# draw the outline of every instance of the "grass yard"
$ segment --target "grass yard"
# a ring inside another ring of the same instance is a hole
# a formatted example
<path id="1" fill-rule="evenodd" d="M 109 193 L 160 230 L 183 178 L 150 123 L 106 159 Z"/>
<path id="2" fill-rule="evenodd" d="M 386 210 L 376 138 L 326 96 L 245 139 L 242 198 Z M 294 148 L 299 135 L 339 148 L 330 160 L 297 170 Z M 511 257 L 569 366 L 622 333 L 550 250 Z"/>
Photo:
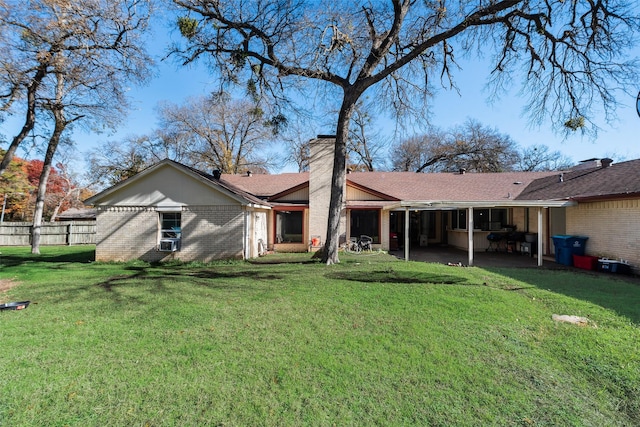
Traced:
<path id="1" fill-rule="evenodd" d="M 16 285 L 0 294 L 0 302 L 30 300 L 33 304 L 21 311 L 0 310 L 0 424 L 10 426 L 191 426 L 406 425 L 457 426 L 640 426 L 640 284 L 601 275 L 539 269 L 481 269 L 398 261 L 388 256 L 343 255 L 341 264 L 329 267 L 311 261 L 307 255 L 263 258 L 259 264 L 239 262 L 151 265 L 140 262 L 118 264 L 92 263 L 93 248 L 44 247 L 42 256 L 30 256 L 28 248 L 1 248 L 0 281 Z M 553 313 L 589 317 L 587 327 L 552 321 Z"/>

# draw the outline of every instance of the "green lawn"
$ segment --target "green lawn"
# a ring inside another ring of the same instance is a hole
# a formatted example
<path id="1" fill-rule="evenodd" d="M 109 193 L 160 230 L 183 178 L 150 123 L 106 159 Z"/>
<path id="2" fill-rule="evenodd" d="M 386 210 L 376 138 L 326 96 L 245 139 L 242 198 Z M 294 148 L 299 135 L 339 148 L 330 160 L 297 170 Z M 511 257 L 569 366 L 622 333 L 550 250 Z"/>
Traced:
<path id="1" fill-rule="evenodd" d="M 42 256 L 32 257 L 27 248 L 1 248 L 0 279 L 13 279 L 19 284 L 0 296 L 0 301 L 33 301 L 26 310 L 0 312 L 0 426 L 132 426 L 195 425 L 236 426 L 336 425 L 531 426 L 640 426 L 640 285 L 596 274 L 536 269 L 480 269 L 398 261 L 386 255 L 343 255 L 341 264 L 329 267 L 311 261 L 308 255 L 261 258 L 259 264 L 236 262 L 154 265 L 142 263 L 114 264 L 91 262 L 93 248 L 44 248 Z M 552 313 L 585 316 L 593 322 L 585 327 L 553 322 Z"/>

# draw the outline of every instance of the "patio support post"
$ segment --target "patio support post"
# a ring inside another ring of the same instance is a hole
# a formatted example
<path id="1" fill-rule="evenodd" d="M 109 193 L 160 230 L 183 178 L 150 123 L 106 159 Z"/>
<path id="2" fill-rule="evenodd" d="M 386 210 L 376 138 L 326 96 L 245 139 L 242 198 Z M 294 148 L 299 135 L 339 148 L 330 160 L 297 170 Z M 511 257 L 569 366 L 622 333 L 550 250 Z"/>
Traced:
<path id="1" fill-rule="evenodd" d="M 538 262 L 537 264 L 540 268 L 543 264 L 542 256 L 543 252 L 543 214 L 543 208 L 538 206 L 537 219 L 538 234 L 537 241 L 537 252 Z"/>
<path id="2" fill-rule="evenodd" d="M 474 251 L 474 228 L 473 211 L 473 207 L 468 207 L 467 217 L 468 221 L 467 225 L 468 231 L 468 265 L 471 266 L 473 265 Z"/>
<path id="3" fill-rule="evenodd" d="M 410 214 L 409 207 L 406 207 L 405 210 L 404 233 L 404 243 L 405 261 L 409 261 L 409 246 L 410 238 L 409 234 L 410 224 Z"/>

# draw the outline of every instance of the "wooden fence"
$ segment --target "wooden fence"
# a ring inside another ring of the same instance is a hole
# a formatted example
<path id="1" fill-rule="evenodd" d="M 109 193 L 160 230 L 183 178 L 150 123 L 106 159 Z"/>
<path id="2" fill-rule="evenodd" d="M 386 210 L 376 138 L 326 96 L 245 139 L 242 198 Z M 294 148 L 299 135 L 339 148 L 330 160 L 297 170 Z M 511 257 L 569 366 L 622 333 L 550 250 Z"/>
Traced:
<path id="1" fill-rule="evenodd" d="M 43 223 L 41 229 L 41 245 L 70 245 L 95 244 L 96 225 L 96 221 L 66 221 L 64 222 L 51 222 Z M 0 224 L 0 246 L 26 246 L 31 245 L 31 235 L 32 223 L 26 222 L 5 222 Z"/>

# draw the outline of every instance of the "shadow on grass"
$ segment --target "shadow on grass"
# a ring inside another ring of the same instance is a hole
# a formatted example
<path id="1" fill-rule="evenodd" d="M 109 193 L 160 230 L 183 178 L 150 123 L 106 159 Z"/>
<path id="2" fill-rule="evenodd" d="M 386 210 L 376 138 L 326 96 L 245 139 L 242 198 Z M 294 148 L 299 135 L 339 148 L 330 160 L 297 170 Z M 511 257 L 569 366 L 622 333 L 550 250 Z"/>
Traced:
<path id="1" fill-rule="evenodd" d="M 88 300 L 94 301 L 98 298 L 115 303 L 115 307 L 126 309 L 132 305 L 146 306 L 150 300 L 146 296 L 157 295 L 164 295 L 178 301 L 189 298 L 201 292 L 197 289 L 206 289 L 213 292 L 220 291 L 226 294 L 230 292 L 234 294 L 262 292 L 266 289 L 265 282 L 277 283 L 284 277 L 269 271 L 259 272 L 248 270 L 221 271 L 212 269 L 167 269 L 156 266 L 149 265 L 145 266 L 127 266 L 121 269 L 119 274 L 113 274 L 98 280 L 44 290 L 39 290 L 39 298 L 47 297 L 67 302 L 82 302 Z M 100 265 L 92 265 L 93 269 Z"/>
<path id="2" fill-rule="evenodd" d="M 226 272 L 221 269 L 209 268 L 205 268 L 194 270 L 191 268 L 187 268 L 182 271 L 178 268 L 166 269 L 161 265 L 137 266 L 130 266 L 125 268 L 126 272 L 131 270 L 132 274 L 124 274 L 111 277 L 104 281 L 100 282 L 94 285 L 109 291 L 113 291 L 113 288 L 122 284 L 132 281 L 148 281 L 161 282 L 165 280 L 187 280 L 198 285 L 213 288 L 246 288 L 246 284 L 234 286 L 229 286 L 228 283 L 224 284 L 212 282 L 216 281 L 242 279 L 249 279 L 252 281 L 264 281 L 281 280 L 284 276 L 265 271 L 245 270 Z"/>
<path id="3" fill-rule="evenodd" d="M 543 270 L 522 268 L 484 268 L 486 270 L 529 284 L 537 288 L 546 290 L 592 303 L 615 312 L 630 319 L 633 323 L 640 324 L 640 282 L 637 278 L 616 276 L 600 273 L 564 270 L 560 271 Z"/>
<path id="4" fill-rule="evenodd" d="M 87 263 L 92 262 L 95 258 L 95 250 L 93 246 L 89 248 L 84 248 L 72 251 L 67 251 L 61 252 L 53 248 L 42 248 L 40 255 L 31 254 L 30 249 L 19 248 L 25 250 L 16 251 L 12 248 L 7 250 L 3 250 L 0 256 L 0 266 L 5 267 L 13 267 L 35 262 L 42 263 Z"/>
<path id="5" fill-rule="evenodd" d="M 327 273 L 325 277 L 332 279 L 354 281 L 366 283 L 391 283 L 414 284 L 464 284 L 468 280 L 458 276 L 426 273 L 422 272 L 411 272 L 395 271 L 391 269 L 377 270 L 364 272 L 360 271 L 347 271 Z"/>

